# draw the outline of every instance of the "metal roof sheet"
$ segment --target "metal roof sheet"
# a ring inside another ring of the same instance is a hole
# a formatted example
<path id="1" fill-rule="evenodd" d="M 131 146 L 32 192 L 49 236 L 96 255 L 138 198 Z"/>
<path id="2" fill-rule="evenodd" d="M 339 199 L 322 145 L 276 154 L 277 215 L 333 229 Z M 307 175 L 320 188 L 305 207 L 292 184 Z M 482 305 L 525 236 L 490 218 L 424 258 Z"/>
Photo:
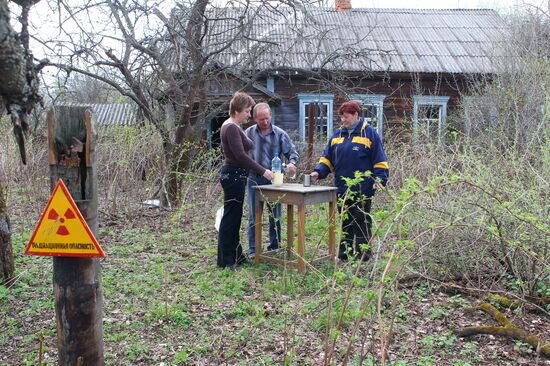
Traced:
<path id="1" fill-rule="evenodd" d="M 210 51 L 228 43 L 237 34 L 240 21 L 252 24 L 245 37 L 240 37 L 227 50 L 216 56 L 215 61 L 225 65 L 234 66 L 243 62 L 253 55 L 258 54 L 251 64 L 258 68 L 278 68 L 313 69 L 321 67 L 343 71 L 366 71 L 486 73 L 491 71 L 486 55 L 498 54 L 495 49 L 506 29 L 503 20 L 493 10 L 461 9 L 355 9 L 344 12 L 337 12 L 331 8 L 311 8 L 299 11 L 283 6 L 273 6 L 260 9 L 250 8 L 245 15 L 242 8 L 233 7 L 219 8 L 209 8 L 207 15 L 210 19 L 206 47 Z M 329 58 L 333 61 L 327 63 L 323 61 Z M 333 55 L 339 55 L 338 61 Z"/>
<path id="2" fill-rule="evenodd" d="M 100 104 L 81 103 L 73 102 L 56 102 L 53 106 L 61 106 L 92 107 L 92 115 L 96 120 L 99 125 L 107 126 L 122 125 L 137 125 L 138 121 L 138 107 L 134 104 L 122 103 Z"/>

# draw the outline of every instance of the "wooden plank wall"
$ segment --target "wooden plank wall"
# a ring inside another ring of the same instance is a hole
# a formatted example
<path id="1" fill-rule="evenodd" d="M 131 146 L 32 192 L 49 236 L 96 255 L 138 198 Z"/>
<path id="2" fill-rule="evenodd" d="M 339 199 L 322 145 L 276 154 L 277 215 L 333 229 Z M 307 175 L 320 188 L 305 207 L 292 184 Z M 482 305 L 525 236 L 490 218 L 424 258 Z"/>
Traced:
<path id="1" fill-rule="evenodd" d="M 412 96 L 416 94 L 423 95 L 449 96 L 448 115 L 452 114 L 459 104 L 459 91 L 464 91 L 467 87 L 464 77 L 433 75 L 423 75 L 419 77 L 415 77 L 408 74 L 398 74 L 352 80 L 348 83 L 349 87 L 337 88 L 331 87 L 329 83 L 297 76 L 289 77 L 275 77 L 275 92 L 283 99 L 280 106 L 275 107 L 276 124 L 286 130 L 299 130 L 299 106 L 298 93 L 329 93 L 335 95 L 333 121 L 336 129 L 339 124 L 337 112 L 340 103 L 346 100 L 345 93 L 354 94 L 383 94 L 387 96 L 384 102 L 384 139 L 395 138 L 409 140 L 412 128 L 413 108 Z"/>

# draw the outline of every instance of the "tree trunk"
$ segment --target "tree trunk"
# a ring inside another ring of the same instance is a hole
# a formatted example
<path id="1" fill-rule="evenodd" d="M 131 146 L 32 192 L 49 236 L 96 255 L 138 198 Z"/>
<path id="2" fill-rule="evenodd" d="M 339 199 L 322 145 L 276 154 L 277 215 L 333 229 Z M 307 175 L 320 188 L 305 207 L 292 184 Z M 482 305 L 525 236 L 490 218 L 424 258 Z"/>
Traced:
<path id="1" fill-rule="evenodd" d="M 0 100 L 2 104 L 0 110 L 6 109 L 11 116 L 13 127 L 13 132 L 20 151 L 22 162 L 26 165 L 25 134 L 29 129 L 28 117 L 34 106 L 41 98 L 38 92 L 38 82 L 37 73 L 40 67 L 34 64 L 32 54 L 29 49 L 28 16 L 31 7 L 40 0 L 13 1 L 22 7 L 21 15 L 17 18 L 21 28 L 20 33 L 15 32 L 10 23 L 10 15 L 7 0 L 0 0 Z"/>
<path id="2" fill-rule="evenodd" d="M 0 116 L 4 112 L 5 106 L 12 98 L 16 98 L 21 96 L 25 84 L 24 73 L 25 64 L 21 45 L 16 33 L 11 29 L 8 5 L 6 0 L 0 0 Z M 14 276 L 14 263 L 11 239 L 11 234 L 10 223 L 7 211 L 6 201 L 3 183 L 0 182 L 0 273 L 6 282 Z"/>
<path id="3" fill-rule="evenodd" d="M 167 201 L 162 204 L 172 207 L 180 205 L 182 199 L 181 195 L 184 181 L 184 174 L 191 168 L 196 156 L 200 151 L 201 146 L 199 146 L 201 126 L 197 119 L 176 126 L 176 138 L 175 142 L 169 142 L 165 144 L 164 152 L 166 164 L 165 179 L 165 194 Z"/>
<path id="4" fill-rule="evenodd" d="M 15 269 L 11 239 L 11 229 L 8 214 L 3 184 L 0 180 L 0 268 L 2 276 L 6 282 L 13 278 Z"/>
<path id="5" fill-rule="evenodd" d="M 10 24 L 8 5 L 6 0 L 0 0 L 0 94 L 4 96 L 7 103 L 11 98 L 15 99 L 23 94 L 23 90 L 25 85 L 25 62 L 23 49 L 17 35 L 13 30 Z"/>
<path id="6" fill-rule="evenodd" d="M 166 165 L 165 166 L 164 189 L 163 199 L 162 202 L 163 206 L 172 207 L 177 206 L 180 200 L 179 196 L 182 177 L 180 170 L 180 163 L 182 146 L 174 143 L 168 143 L 165 147 L 164 152 Z"/>
<path id="7" fill-rule="evenodd" d="M 166 196 L 170 204 L 179 205 L 181 201 L 182 185 L 184 178 L 183 173 L 190 168 L 199 149 L 198 142 L 197 130 L 204 114 L 206 95 L 206 88 L 204 70 L 205 60 L 203 56 L 202 44 L 205 31 L 205 25 L 203 18 L 209 0 L 198 0 L 194 3 L 185 33 L 191 66 L 189 82 L 183 85 L 183 89 L 177 90 L 174 96 L 177 101 L 176 105 L 181 106 L 176 109 L 176 126 L 174 142 L 169 144 L 166 153 L 166 169 L 165 178 Z"/>
<path id="8" fill-rule="evenodd" d="M 167 199 L 166 205 L 170 207 L 178 206 L 181 202 L 181 195 L 183 179 L 183 175 L 191 163 L 188 158 L 189 148 L 186 143 L 170 143 L 165 152 L 166 165 L 165 178 L 166 199 Z"/>

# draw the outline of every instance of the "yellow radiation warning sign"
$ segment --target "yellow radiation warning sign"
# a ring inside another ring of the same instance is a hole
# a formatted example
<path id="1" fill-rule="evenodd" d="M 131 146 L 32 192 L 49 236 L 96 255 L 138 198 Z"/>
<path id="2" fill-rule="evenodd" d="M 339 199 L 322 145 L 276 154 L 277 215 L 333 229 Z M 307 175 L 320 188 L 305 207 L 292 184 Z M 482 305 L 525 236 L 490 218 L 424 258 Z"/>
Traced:
<path id="1" fill-rule="evenodd" d="M 26 248 L 25 254 L 53 256 L 94 257 L 105 257 L 104 253 L 70 195 L 67 188 L 60 178 Z"/>

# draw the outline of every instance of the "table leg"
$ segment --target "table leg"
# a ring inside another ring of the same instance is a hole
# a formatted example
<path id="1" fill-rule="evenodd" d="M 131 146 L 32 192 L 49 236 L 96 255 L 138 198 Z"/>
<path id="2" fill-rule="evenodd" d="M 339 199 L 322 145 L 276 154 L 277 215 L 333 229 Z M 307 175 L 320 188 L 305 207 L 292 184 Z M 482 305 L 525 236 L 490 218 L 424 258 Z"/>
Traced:
<path id="1" fill-rule="evenodd" d="M 291 254 L 293 247 L 294 231 L 293 233 L 294 226 L 293 209 L 293 205 L 288 203 L 287 208 L 287 259 L 291 259 Z"/>
<path id="2" fill-rule="evenodd" d="M 333 192 L 331 201 L 329 203 L 329 233 L 328 244 L 329 254 L 332 261 L 335 257 L 335 225 L 336 203 L 336 194 Z"/>
<path id="3" fill-rule="evenodd" d="M 303 272 L 306 270 L 306 266 L 304 257 L 305 253 L 305 205 L 303 202 L 298 204 L 298 250 L 297 248 L 298 256 L 298 272 Z"/>
<path id="4" fill-rule="evenodd" d="M 255 214 L 254 212 L 255 218 L 255 225 L 254 229 L 255 233 L 255 264 L 259 264 L 261 260 L 262 246 L 262 219 L 263 207 L 264 203 L 260 199 L 260 192 L 257 191 L 255 198 L 255 208 L 254 206 Z"/>

